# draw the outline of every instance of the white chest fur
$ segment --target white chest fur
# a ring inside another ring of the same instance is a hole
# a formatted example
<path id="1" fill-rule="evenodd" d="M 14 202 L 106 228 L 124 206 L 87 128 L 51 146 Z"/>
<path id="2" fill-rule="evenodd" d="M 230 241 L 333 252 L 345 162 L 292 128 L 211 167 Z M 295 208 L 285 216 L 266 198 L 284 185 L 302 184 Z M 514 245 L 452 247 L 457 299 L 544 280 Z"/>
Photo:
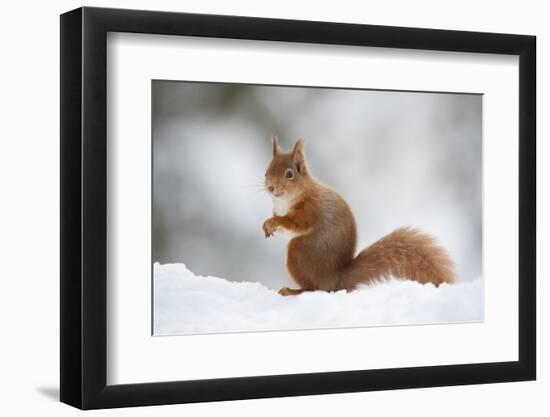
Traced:
<path id="1" fill-rule="evenodd" d="M 273 209 L 274 213 L 278 216 L 283 216 L 287 215 L 290 209 L 291 205 L 292 202 L 288 199 L 279 197 L 280 198 L 274 197 L 272 198 L 273 202 Z"/>
<path id="2" fill-rule="evenodd" d="M 279 216 L 283 216 L 287 215 L 294 202 L 292 199 L 272 197 L 273 205 L 273 211 L 275 215 Z M 284 231 L 287 236 L 292 239 L 292 238 L 301 235 L 298 233 L 284 229 L 285 228 L 280 228 L 279 231 Z"/>

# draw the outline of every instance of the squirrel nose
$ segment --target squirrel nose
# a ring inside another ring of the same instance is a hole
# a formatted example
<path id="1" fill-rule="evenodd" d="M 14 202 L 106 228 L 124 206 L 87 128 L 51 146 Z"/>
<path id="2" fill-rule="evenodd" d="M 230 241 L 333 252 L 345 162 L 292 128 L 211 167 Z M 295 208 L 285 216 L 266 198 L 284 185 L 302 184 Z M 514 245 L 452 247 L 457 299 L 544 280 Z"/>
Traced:
<path id="1" fill-rule="evenodd" d="M 274 191 L 274 187 L 275 186 L 272 185 L 268 186 L 268 190 L 269 192 L 273 192 Z"/>

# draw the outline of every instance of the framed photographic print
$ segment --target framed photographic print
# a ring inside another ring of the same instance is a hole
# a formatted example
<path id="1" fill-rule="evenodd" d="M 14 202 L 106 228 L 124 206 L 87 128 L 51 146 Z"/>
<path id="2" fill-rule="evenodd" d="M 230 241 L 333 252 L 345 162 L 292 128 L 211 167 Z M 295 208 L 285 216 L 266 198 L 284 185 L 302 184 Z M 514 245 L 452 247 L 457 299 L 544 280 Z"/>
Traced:
<path id="1" fill-rule="evenodd" d="M 536 246 L 535 37 L 531 36 L 84 7 L 61 15 L 61 401 L 85 409 L 531 380 L 536 376 L 535 253 Z"/>

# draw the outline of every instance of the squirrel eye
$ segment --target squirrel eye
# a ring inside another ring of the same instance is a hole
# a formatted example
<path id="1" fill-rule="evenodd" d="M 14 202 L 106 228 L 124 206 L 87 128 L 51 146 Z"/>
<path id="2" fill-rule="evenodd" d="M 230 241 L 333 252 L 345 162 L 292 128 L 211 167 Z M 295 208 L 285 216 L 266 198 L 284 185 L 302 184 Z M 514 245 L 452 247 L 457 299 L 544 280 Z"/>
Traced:
<path id="1" fill-rule="evenodd" d="M 290 179 L 292 179 L 294 176 L 294 174 L 292 170 L 291 169 L 287 169 L 287 171 L 285 173 L 285 178 Z"/>

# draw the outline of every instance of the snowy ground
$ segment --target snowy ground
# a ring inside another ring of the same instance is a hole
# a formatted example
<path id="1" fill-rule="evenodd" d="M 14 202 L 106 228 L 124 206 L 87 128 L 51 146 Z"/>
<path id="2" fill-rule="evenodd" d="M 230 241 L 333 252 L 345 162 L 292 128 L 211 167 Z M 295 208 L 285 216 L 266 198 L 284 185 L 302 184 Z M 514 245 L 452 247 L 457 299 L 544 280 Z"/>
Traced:
<path id="1" fill-rule="evenodd" d="M 315 292 L 292 297 L 284 297 L 258 283 L 246 282 L 231 282 L 221 278 L 196 276 L 182 264 L 154 264 L 154 335 L 166 335 L 252 331 L 393 325 L 424 324 L 481 321 L 483 317 L 482 310 L 482 279 L 435 287 L 408 281 L 394 280 L 371 286 L 362 286 L 356 291 L 349 293 L 343 291 L 335 293 Z"/>

